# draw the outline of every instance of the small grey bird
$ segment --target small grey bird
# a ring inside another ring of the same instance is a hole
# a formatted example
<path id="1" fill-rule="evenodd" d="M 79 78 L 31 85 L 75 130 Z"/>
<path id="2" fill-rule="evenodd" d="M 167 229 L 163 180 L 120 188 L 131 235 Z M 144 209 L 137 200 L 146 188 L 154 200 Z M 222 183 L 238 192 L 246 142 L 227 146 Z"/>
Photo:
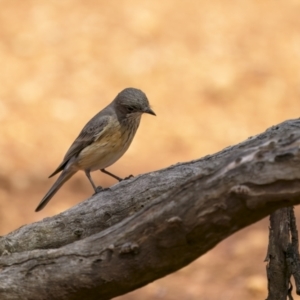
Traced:
<path id="1" fill-rule="evenodd" d="M 49 177 L 49 178 L 60 172 L 62 173 L 41 201 L 35 211 L 39 211 L 44 208 L 60 187 L 78 171 L 83 170 L 97 194 L 98 190 L 90 175 L 91 171 L 99 170 L 111 176 L 120 181 L 123 179 L 105 170 L 108 167 L 117 161 L 128 149 L 134 137 L 140 123 L 141 115 L 144 113 L 155 115 L 149 104 L 147 97 L 141 90 L 133 88 L 126 88 L 118 94 L 114 100 L 106 107 L 93 117 L 84 127 L 67 152 L 62 162 L 54 172 Z"/>

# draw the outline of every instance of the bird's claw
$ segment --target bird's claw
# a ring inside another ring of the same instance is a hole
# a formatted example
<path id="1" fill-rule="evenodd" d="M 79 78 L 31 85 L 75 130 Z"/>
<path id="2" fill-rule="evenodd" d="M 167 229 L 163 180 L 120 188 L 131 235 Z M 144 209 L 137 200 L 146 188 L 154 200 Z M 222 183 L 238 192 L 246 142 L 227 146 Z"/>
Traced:
<path id="1" fill-rule="evenodd" d="M 95 192 L 93 195 L 95 195 L 104 190 L 101 186 L 97 186 L 99 187 L 96 187 Z"/>
<path id="2" fill-rule="evenodd" d="M 127 180 L 134 177 L 133 175 L 130 175 L 126 177 L 122 180 Z"/>

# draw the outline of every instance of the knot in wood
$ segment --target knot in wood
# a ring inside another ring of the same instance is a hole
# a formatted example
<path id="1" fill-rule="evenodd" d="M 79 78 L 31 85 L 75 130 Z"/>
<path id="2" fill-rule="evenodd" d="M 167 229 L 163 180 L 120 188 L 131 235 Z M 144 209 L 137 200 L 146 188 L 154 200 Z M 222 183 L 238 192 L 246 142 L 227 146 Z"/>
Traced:
<path id="1" fill-rule="evenodd" d="M 2 252 L 1 256 L 4 256 L 12 254 L 6 249 Z"/>
<path id="2" fill-rule="evenodd" d="M 180 217 L 176 216 L 172 217 L 166 221 L 170 224 L 180 224 L 182 223 L 182 219 Z"/>
<path id="3" fill-rule="evenodd" d="M 79 229 L 75 229 L 73 232 L 73 233 L 75 236 L 80 237 L 83 233 L 83 229 L 77 228 Z"/>
<path id="4" fill-rule="evenodd" d="M 239 195 L 249 195 L 250 193 L 250 188 L 248 186 L 244 185 L 237 185 L 233 186 L 230 190 L 230 194 L 231 193 Z"/>
<path id="5" fill-rule="evenodd" d="M 130 253 L 137 254 L 139 250 L 139 245 L 136 243 L 128 242 L 124 244 L 123 244 L 120 249 L 119 254 L 126 254 Z"/>
<path id="6" fill-rule="evenodd" d="M 110 244 L 108 247 L 109 250 L 113 252 L 115 248 L 115 245 L 114 244 Z"/>

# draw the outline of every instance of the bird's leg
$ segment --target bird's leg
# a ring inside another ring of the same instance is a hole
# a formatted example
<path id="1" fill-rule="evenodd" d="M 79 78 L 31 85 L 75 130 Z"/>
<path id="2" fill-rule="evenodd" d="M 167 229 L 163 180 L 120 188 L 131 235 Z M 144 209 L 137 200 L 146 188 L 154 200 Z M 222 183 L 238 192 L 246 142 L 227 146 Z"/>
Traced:
<path id="1" fill-rule="evenodd" d="M 126 180 L 135 176 L 131 175 L 130 175 L 124 178 L 124 179 L 117 176 L 111 173 L 104 169 L 100 169 L 100 171 L 108 175 L 109 175 L 114 178 L 118 180 L 119 181 Z"/>
<path id="2" fill-rule="evenodd" d="M 102 190 L 104 189 L 100 186 L 96 187 L 96 186 L 93 181 L 91 177 L 90 172 L 89 170 L 85 170 L 85 173 L 91 184 L 95 192 L 95 194 L 96 194 Z"/>
<path id="3" fill-rule="evenodd" d="M 111 173 L 104 169 L 100 169 L 100 171 L 114 178 L 119 181 L 122 181 L 123 179 Z"/>

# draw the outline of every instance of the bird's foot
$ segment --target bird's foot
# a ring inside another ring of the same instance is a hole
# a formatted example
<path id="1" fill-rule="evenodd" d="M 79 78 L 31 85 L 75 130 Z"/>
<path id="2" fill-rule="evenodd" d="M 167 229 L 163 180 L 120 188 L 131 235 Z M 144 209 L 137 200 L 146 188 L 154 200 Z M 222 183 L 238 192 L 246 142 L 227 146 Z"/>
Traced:
<path id="1" fill-rule="evenodd" d="M 104 190 L 101 186 L 97 186 L 99 187 L 96 187 L 95 192 L 93 195 L 95 195 Z"/>
<path id="2" fill-rule="evenodd" d="M 93 196 L 99 193 L 100 192 L 106 191 L 111 189 L 109 187 L 105 188 L 100 187 L 102 186 L 97 186 L 99 187 L 96 187 L 96 190 L 94 194 L 93 195 Z"/>
<path id="3" fill-rule="evenodd" d="M 130 175 L 128 176 L 121 180 L 127 180 L 134 177 L 133 175 Z"/>

